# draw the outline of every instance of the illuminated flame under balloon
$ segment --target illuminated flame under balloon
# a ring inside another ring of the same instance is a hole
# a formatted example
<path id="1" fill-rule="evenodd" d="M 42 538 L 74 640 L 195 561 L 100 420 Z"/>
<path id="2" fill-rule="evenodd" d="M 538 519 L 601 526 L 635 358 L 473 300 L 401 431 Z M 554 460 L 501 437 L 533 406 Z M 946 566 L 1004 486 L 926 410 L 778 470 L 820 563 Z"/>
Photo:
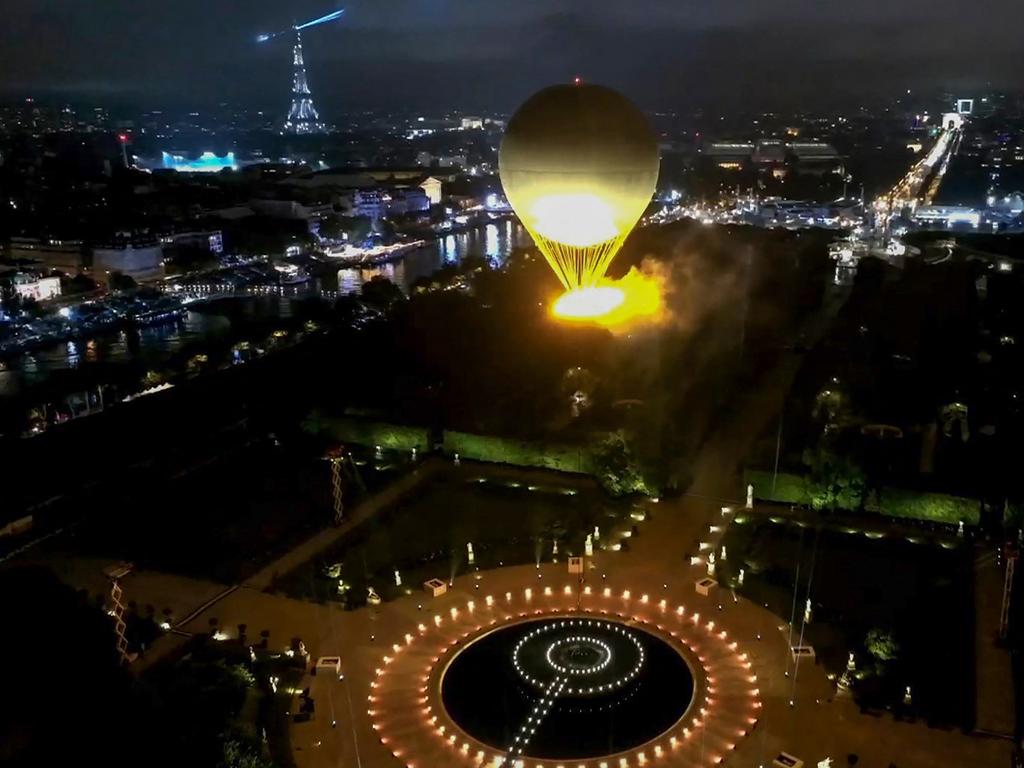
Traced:
<path id="1" fill-rule="evenodd" d="M 554 314 L 565 319 L 580 319 L 587 320 L 604 316 L 617 309 L 625 301 L 626 297 L 622 291 L 609 285 L 575 290 L 565 293 L 555 302 L 552 308 Z"/>
<path id="2" fill-rule="evenodd" d="M 630 328 L 640 325 L 658 325 L 669 316 L 664 305 L 664 278 L 659 274 L 639 271 L 635 268 L 619 281 L 604 279 L 599 286 L 566 292 L 552 305 L 552 314 L 564 322 L 597 325 L 616 331 Z"/>

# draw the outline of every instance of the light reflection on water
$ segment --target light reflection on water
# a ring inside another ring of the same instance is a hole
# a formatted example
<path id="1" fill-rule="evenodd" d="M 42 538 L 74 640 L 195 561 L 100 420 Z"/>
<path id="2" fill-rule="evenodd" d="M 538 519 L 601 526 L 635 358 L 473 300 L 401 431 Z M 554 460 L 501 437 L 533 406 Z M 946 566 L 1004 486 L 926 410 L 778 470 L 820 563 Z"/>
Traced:
<path id="1" fill-rule="evenodd" d="M 338 288 L 343 293 L 358 292 L 363 283 L 379 275 L 386 277 L 408 293 L 417 280 L 430 275 L 446 265 L 456 265 L 466 258 L 472 256 L 484 258 L 497 267 L 503 266 L 514 249 L 530 245 L 529 235 L 517 221 L 505 220 L 438 239 L 435 243 L 409 253 L 401 261 L 372 267 L 342 269 L 338 271 Z"/>
<path id="2" fill-rule="evenodd" d="M 61 342 L 0 362 L 0 397 L 13 395 L 45 380 L 55 371 L 77 368 L 83 363 L 111 363 L 137 361 L 157 363 L 194 341 L 227 334 L 232 321 L 215 306 L 203 312 L 189 311 L 182 322 L 145 327 L 133 332 L 120 331 L 97 335 L 93 338 Z M 342 269 L 337 272 L 338 290 L 343 293 L 359 292 L 362 284 L 376 275 L 383 275 L 408 292 L 417 280 L 431 274 L 446 265 L 455 265 L 470 256 L 484 257 L 495 266 L 502 266 L 515 248 L 530 245 L 529 234 L 516 221 L 504 220 L 448 236 L 408 254 L 400 262 L 359 269 Z M 309 295 L 306 287 L 297 286 L 281 294 L 226 301 L 226 306 L 245 317 L 290 317 L 292 313 L 291 296 Z M 333 291 L 334 285 L 309 284 L 316 290 L 323 288 Z"/>
<path id="3" fill-rule="evenodd" d="M 457 243 L 455 235 L 449 235 L 440 242 L 440 246 L 443 264 L 452 264 L 457 262 Z"/>
<path id="4" fill-rule="evenodd" d="M 223 334 L 230 328 L 230 321 L 224 316 L 188 312 L 182 322 L 142 328 L 137 332 L 120 331 L 101 335 L 89 339 L 64 342 L 27 352 L 0 364 L 0 397 L 15 394 L 25 388 L 44 381 L 55 371 L 76 368 L 84 361 L 91 363 L 112 362 L 125 362 L 135 360 L 158 360 L 177 351 L 190 342 Z"/>

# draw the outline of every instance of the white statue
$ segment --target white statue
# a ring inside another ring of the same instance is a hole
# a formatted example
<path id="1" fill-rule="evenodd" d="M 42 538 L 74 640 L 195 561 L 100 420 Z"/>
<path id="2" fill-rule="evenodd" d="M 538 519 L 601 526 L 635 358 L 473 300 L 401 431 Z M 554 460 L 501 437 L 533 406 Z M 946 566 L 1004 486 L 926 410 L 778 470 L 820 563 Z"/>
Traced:
<path id="1" fill-rule="evenodd" d="M 377 593 L 373 587 L 368 587 L 367 603 L 371 605 L 381 605 L 382 600 L 378 593 Z"/>
<path id="2" fill-rule="evenodd" d="M 712 552 L 708 554 L 707 569 L 708 576 L 714 576 L 715 572 L 716 562 L 715 554 L 716 553 Z"/>
<path id="3" fill-rule="evenodd" d="M 727 550 L 726 546 L 723 545 L 721 550 L 721 554 L 720 561 L 724 563 L 727 559 Z"/>
<path id="4" fill-rule="evenodd" d="M 553 539 L 552 554 L 553 557 L 556 557 L 558 554 L 558 543 L 557 539 Z"/>
<path id="5" fill-rule="evenodd" d="M 738 578 L 738 585 L 743 587 L 745 576 L 745 569 L 741 567 L 739 571 Z"/>
<path id="6" fill-rule="evenodd" d="M 472 542 L 468 542 L 466 546 L 468 563 L 472 566 L 475 562 L 475 558 Z"/>
<path id="7" fill-rule="evenodd" d="M 746 503 L 746 509 L 753 509 L 753 500 L 754 488 L 752 484 L 748 484 L 747 488 Z"/>
<path id="8" fill-rule="evenodd" d="M 395 585 L 398 587 L 402 587 L 402 582 L 400 573 L 397 568 L 394 572 Z"/>
<path id="9" fill-rule="evenodd" d="M 599 540 L 600 536 L 600 534 L 599 527 L 595 525 L 593 535 L 594 541 Z"/>
<path id="10" fill-rule="evenodd" d="M 809 597 L 806 601 L 804 615 L 804 623 L 811 623 L 812 611 L 812 603 Z"/>
<path id="11" fill-rule="evenodd" d="M 589 557 L 593 556 L 594 549 L 593 544 L 593 536 L 590 534 L 588 534 L 585 540 L 585 555 Z"/>
<path id="12" fill-rule="evenodd" d="M 459 453 L 455 453 L 454 456 L 454 464 L 457 466 L 461 465 L 460 464 L 460 457 Z"/>
<path id="13" fill-rule="evenodd" d="M 375 449 L 375 460 L 379 460 L 383 459 L 383 451 L 382 446 L 376 444 Z"/>

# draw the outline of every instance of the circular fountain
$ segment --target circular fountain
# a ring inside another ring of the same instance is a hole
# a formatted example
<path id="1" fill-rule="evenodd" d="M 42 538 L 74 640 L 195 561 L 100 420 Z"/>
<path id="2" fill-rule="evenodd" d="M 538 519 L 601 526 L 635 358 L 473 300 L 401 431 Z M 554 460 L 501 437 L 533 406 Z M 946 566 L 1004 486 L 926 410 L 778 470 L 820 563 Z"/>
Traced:
<path id="1" fill-rule="evenodd" d="M 467 734 L 516 760 L 527 757 L 541 759 L 583 759 L 619 753 L 642 745 L 666 731 L 684 717 L 694 697 L 695 679 L 689 664 L 676 648 L 654 634 L 626 623 L 601 618 L 564 616 L 517 623 L 496 629 L 472 641 L 452 658 L 442 678 L 441 697 L 448 714 Z"/>

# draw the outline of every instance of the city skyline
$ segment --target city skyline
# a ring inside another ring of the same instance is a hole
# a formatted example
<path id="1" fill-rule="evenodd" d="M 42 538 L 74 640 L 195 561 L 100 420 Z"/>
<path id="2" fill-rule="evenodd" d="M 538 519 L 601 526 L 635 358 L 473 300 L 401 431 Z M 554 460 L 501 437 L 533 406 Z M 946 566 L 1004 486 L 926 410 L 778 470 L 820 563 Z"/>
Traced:
<path id="1" fill-rule="evenodd" d="M 934 8 L 917 0 L 890 7 L 874 1 L 843 8 L 822 7 L 807 0 L 790 0 L 767 9 L 746 1 L 721 8 L 647 0 L 640 7 L 604 2 L 526 2 L 511 4 L 418 0 L 379 4 L 357 1 L 347 4 L 344 22 L 313 31 L 306 42 L 310 84 L 327 114 L 350 108 L 420 107 L 438 100 L 469 108 L 508 110 L 535 88 L 577 76 L 623 88 L 645 108 L 666 108 L 694 102 L 715 106 L 804 103 L 813 107 L 868 98 L 880 91 L 938 85 L 950 89 L 1013 88 L 1024 85 L 1017 63 L 1016 31 L 1024 11 L 1009 1 L 982 12 L 964 0 Z M 174 13 L 105 0 L 102 14 L 95 8 L 54 9 L 40 0 L 13 0 L 0 36 L 0 49 L 9 53 L 0 80 L 0 95 L 114 100 L 138 103 L 187 101 L 196 107 L 225 101 L 259 109 L 279 109 L 281 89 L 288 89 L 290 46 L 284 39 L 257 46 L 256 37 L 343 5 L 307 0 L 283 10 L 268 2 L 204 4 L 191 0 L 177 6 Z"/>

